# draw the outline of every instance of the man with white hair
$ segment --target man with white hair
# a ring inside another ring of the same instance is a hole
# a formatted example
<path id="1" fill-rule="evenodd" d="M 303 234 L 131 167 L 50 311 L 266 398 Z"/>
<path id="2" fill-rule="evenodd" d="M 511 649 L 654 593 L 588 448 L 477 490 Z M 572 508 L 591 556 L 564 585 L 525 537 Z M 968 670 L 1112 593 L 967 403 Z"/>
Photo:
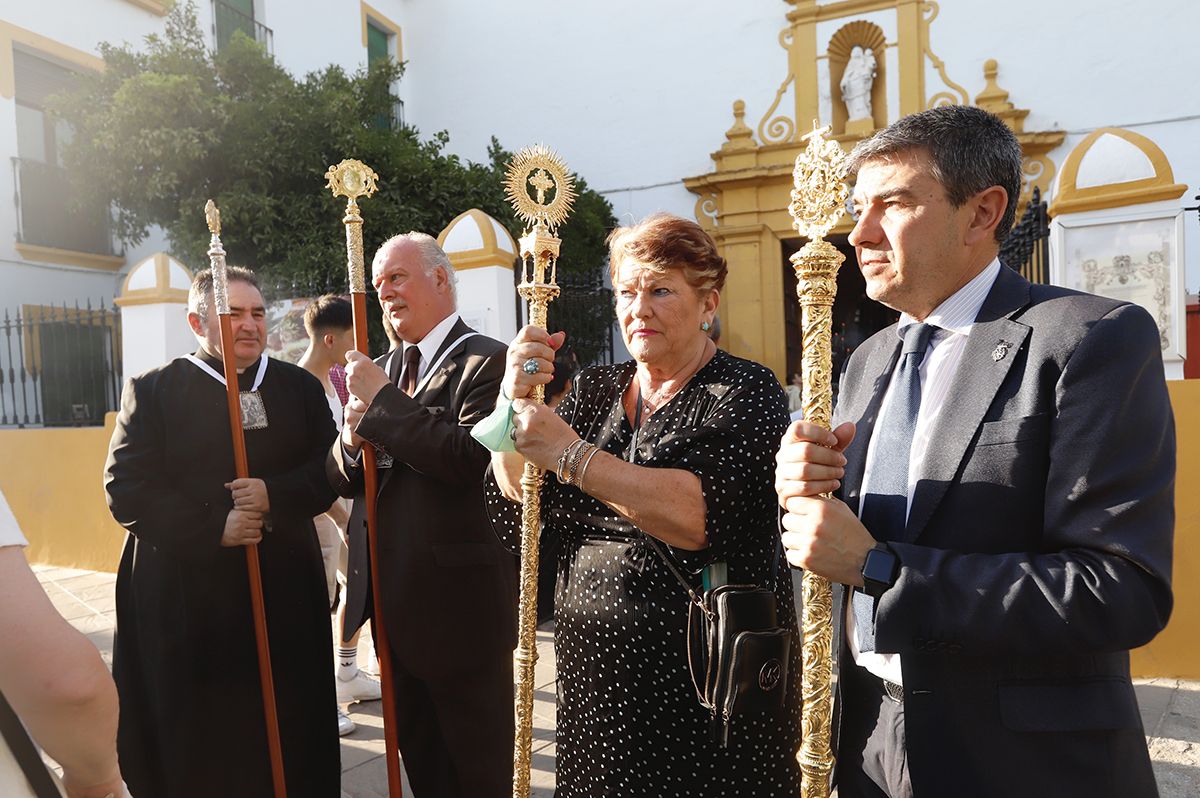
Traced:
<path id="1" fill-rule="evenodd" d="M 345 633 L 350 634 L 372 615 L 361 453 L 364 441 L 378 450 L 379 482 L 377 501 L 382 611 L 393 664 L 400 752 L 415 796 L 440 798 L 506 796 L 511 792 L 513 729 L 512 653 L 516 626 L 516 560 L 496 540 L 485 512 L 482 493 L 489 452 L 470 436 L 471 428 L 493 410 L 503 374 L 506 345 L 471 330 L 458 315 L 453 267 L 434 239 L 419 232 L 388 239 L 375 254 L 372 273 L 385 323 L 403 343 L 375 362 L 356 352 L 348 353 L 347 384 L 350 394 L 342 435 L 331 451 L 328 467 L 331 483 L 342 496 L 357 496 L 348 532 L 350 549 Z"/>

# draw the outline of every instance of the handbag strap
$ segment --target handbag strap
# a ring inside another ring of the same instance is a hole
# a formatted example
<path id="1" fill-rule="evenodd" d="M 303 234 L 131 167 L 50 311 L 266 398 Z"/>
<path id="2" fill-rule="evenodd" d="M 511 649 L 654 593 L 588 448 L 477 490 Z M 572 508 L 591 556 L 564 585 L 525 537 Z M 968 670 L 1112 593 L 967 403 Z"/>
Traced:
<path id="1" fill-rule="evenodd" d="M 0 732 L 29 783 L 37 798 L 61 798 L 61 793 L 55 785 L 39 753 L 20 720 L 4 696 L 0 692 Z"/>
<path id="2" fill-rule="evenodd" d="M 704 604 L 692 586 L 680 572 L 673 559 L 662 547 L 658 539 L 634 526 L 664 563 L 672 574 L 680 583 L 688 594 L 690 600 L 703 610 L 710 617 L 712 613 Z M 632 437 L 626 458 L 631 464 L 635 464 L 642 419 L 642 410 L 643 404 L 640 384 L 638 390 Z M 770 589 L 772 593 L 776 592 L 778 579 L 779 563 L 782 556 L 782 516 L 777 513 L 778 533 L 775 537 L 774 555 L 771 562 Z"/>
<path id="3" fill-rule="evenodd" d="M 659 540 L 634 525 L 634 529 L 638 531 L 653 551 L 655 551 L 671 573 L 687 593 L 691 602 L 703 611 L 707 616 L 712 617 L 712 612 L 705 604 L 692 585 L 682 574 L 672 558 L 662 549 Z M 643 400 L 640 384 L 638 389 L 634 422 L 630 445 L 626 454 L 629 462 L 636 465 L 636 458 L 639 434 L 641 428 Z"/>

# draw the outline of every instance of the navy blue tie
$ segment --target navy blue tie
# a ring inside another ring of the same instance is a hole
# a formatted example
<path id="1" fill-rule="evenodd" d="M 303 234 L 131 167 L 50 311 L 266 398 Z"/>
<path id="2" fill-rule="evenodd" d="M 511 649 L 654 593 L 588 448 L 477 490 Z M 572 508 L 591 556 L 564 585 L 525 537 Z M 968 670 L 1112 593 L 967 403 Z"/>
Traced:
<path id="1" fill-rule="evenodd" d="M 875 426 L 873 456 L 867 492 L 862 497 L 861 521 L 876 540 L 885 541 L 902 539 L 907 520 L 908 480 L 910 452 L 920 406 L 921 388 L 919 369 L 933 334 L 938 328 L 930 324 L 916 323 L 905 328 L 899 368 L 894 376 L 890 400 L 885 414 Z M 856 589 L 851 598 L 861 652 L 874 652 L 874 634 L 875 599 Z"/>

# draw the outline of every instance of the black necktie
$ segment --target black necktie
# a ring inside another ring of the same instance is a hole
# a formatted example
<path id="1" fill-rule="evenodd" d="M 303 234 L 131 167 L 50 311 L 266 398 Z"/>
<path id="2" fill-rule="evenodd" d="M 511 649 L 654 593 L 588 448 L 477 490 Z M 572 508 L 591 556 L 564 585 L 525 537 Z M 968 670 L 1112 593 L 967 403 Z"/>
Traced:
<path id="1" fill-rule="evenodd" d="M 861 521 L 876 540 L 885 541 L 902 539 L 907 520 L 908 480 L 910 452 L 921 400 L 921 386 L 919 370 L 931 337 L 938 328 L 924 323 L 915 323 L 905 329 L 900 364 L 894 378 L 890 400 L 885 414 L 875 426 L 873 457 L 867 491 L 862 498 Z M 862 653 L 874 651 L 874 629 L 875 599 L 856 589 L 851 599 Z"/>
<path id="2" fill-rule="evenodd" d="M 404 364 L 400 388 L 410 397 L 414 395 L 417 387 L 419 366 L 421 354 L 418 345 L 409 345 L 404 352 Z"/>

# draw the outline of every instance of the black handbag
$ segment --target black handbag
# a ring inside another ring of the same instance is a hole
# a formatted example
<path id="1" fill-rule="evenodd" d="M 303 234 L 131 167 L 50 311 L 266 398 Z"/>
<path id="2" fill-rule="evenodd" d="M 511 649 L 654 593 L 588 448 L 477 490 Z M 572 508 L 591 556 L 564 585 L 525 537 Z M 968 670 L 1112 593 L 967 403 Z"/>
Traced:
<path id="1" fill-rule="evenodd" d="M 783 706 L 786 690 L 791 632 L 778 624 L 776 597 L 773 590 L 755 585 L 721 585 L 698 594 L 657 539 L 643 532 L 643 537 L 687 593 L 689 598 L 687 653 L 690 673 L 700 704 L 710 711 L 713 737 L 723 748 L 728 746 L 730 723 L 736 715 L 777 709 Z M 633 436 L 627 457 L 630 463 L 635 463 L 642 404 L 639 389 Z M 772 570 L 772 584 L 777 577 L 782 542 L 777 538 Z"/>
<path id="2" fill-rule="evenodd" d="M 754 585 L 723 585 L 698 594 L 654 538 L 644 533 L 645 538 L 687 592 L 689 599 L 687 652 L 690 675 L 700 704 L 710 711 L 713 739 L 727 748 L 731 721 L 735 716 L 778 709 L 783 706 L 786 692 L 791 632 L 778 624 L 776 596 L 772 590 Z"/>

